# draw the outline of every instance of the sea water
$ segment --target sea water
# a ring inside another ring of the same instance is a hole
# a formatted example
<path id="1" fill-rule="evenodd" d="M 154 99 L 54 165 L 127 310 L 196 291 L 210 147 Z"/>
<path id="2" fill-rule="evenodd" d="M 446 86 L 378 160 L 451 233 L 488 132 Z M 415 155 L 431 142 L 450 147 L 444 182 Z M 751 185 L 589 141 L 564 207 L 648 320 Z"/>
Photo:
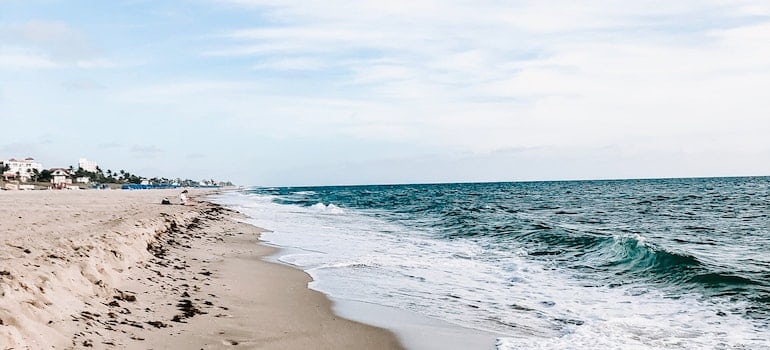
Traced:
<path id="1" fill-rule="evenodd" d="M 463 327 L 496 333 L 498 349 L 770 349 L 770 177 L 462 184 L 321 187 L 295 188 L 255 188 L 224 194 L 214 199 L 251 217 L 250 222 L 273 231 L 263 234 L 263 240 L 286 249 L 278 259 L 306 270 L 315 279 L 310 286 L 337 299 L 375 304 L 402 310 Z"/>

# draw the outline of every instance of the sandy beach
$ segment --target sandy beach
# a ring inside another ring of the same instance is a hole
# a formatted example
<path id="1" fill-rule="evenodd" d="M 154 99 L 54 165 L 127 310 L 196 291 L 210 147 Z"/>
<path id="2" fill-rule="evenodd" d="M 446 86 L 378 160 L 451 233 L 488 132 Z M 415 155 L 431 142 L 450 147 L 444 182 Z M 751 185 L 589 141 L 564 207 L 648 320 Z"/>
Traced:
<path id="1" fill-rule="evenodd" d="M 263 261 L 263 257 L 274 250 L 258 243 L 260 228 L 238 222 L 238 213 L 199 200 L 188 206 L 177 205 L 175 190 L 90 191 L 0 191 L 0 260 L 0 346 L 4 349 L 77 349 L 81 348 L 152 349 L 212 349 L 227 348 L 292 349 L 305 348 L 328 349 L 400 349 L 401 345 L 393 334 L 388 331 L 338 317 L 331 311 L 331 302 L 322 294 L 308 289 L 309 276 L 300 270 Z M 200 200 L 207 193 L 193 190 L 190 197 Z M 162 197 L 169 197 L 175 205 L 160 205 Z"/>

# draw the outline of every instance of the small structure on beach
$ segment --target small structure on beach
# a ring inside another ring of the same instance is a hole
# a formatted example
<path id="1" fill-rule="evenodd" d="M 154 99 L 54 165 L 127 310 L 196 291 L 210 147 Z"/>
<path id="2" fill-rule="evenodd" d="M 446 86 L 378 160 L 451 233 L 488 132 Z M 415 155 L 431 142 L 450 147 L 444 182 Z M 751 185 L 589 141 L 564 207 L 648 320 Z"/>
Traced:
<path id="1" fill-rule="evenodd" d="M 69 184 L 72 184 L 72 180 L 71 175 L 67 169 L 63 168 L 50 168 L 51 176 L 51 183 L 55 186 L 61 186 Z"/>

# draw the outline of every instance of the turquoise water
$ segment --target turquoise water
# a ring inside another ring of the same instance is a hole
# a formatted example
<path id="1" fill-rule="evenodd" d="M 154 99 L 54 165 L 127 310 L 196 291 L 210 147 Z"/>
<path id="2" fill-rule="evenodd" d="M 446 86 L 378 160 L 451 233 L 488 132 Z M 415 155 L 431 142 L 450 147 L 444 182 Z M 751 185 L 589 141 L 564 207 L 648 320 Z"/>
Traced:
<path id="1" fill-rule="evenodd" d="M 251 216 L 255 223 L 275 231 L 264 237 L 272 243 L 296 249 L 280 259 L 308 270 L 316 280 L 313 287 L 334 296 L 400 308 L 467 327 L 499 333 L 499 348 L 770 348 L 770 194 L 770 177 L 730 178 L 506 183 L 280 188 L 257 188 L 228 196 L 221 201 Z"/>

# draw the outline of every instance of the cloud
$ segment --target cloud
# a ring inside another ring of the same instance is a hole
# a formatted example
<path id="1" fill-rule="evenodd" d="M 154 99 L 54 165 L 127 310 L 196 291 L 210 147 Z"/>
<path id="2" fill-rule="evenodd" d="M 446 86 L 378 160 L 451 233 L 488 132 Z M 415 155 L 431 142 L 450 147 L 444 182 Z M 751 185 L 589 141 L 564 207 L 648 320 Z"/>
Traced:
<path id="1" fill-rule="evenodd" d="M 106 87 L 98 82 L 87 80 L 71 80 L 60 83 L 62 87 L 69 90 L 98 90 L 103 89 Z"/>
<path id="2" fill-rule="evenodd" d="M 312 62 L 312 69 L 325 71 L 324 82 L 341 102 L 333 106 L 318 105 L 311 96 L 292 96 L 298 107 L 280 109 L 291 120 L 304 113 L 311 123 L 341 115 L 355 115 L 338 125 L 336 131 L 363 138 L 386 139 L 459 147 L 481 153 L 508 148 L 576 145 L 591 146 L 621 142 L 653 143 L 663 139 L 672 147 L 685 143 L 702 143 L 701 135 L 740 128 L 730 122 L 737 119 L 766 131 L 770 127 L 761 112 L 770 106 L 760 95 L 770 87 L 770 49 L 756 43 L 766 41 L 770 24 L 762 15 L 770 13 L 770 6 L 757 1 L 724 2 L 720 1 L 676 2 L 652 1 L 523 2 L 503 3 L 494 1 L 462 2 L 292 1 L 235 0 L 223 3 L 255 10 L 269 19 L 263 26 L 226 31 L 216 55 L 255 59 L 253 67 L 277 73 Z"/>
<path id="3" fill-rule="evenodd" d="M 200 97 L 220 93 L 228 93 L 240 90 L 245 90 L 259 86 L 257 84 L 246 81 L 206 80 L 192 80 L 190 81 L 181 81 L 142 86 L 135 89 L 130 89 L 122 92 L 120 98 L 133 102 L 143 101 L 150 102 L 154 101 L 165 102 L 175 98 L 182 98 L 192 96 L 196 96 Z"/>
<path id="4" fill-rule="evenodd" d="M 133 145 L 130 149 L 131 154 L 135 157 L 140 158 L 155 158 L 165 152 L 162 149 L 156 146 L 152 145 Z"/>
<path id="5" fill-rule="evenodd" d="M 283 58 L 267 59 L 252 66 L 252 69 L 257 70 L 282 71 L 306 71 L 319 70 L 328 67 L 328 63 L 322 60 L 306 57 L 293 58 L 289 57 Z"/>
<path id="6" fill-rule="evenodd" d="M 61 65 L 45 56 L 20 48 L 10 47 L 0 47 L 0 70 L 5 69 L 11 70 L 22 69 L 50 69 L 59 67 Z"/>
<path id="7" fill-rule="evenodd" d="M 125 146 L 119 143 L 113 142 L 110 142 L 106 143 L 100 143 L 98 146 L 98 148 L 103 149 L 115 149 L 124 148 Z"/>
<path id="8" fill-rule="evenodd" d="M 4 44 L 0 49 L 0 68 L 15 69 L 45 69 L 71 67 L 83 69 L 96 69 L 113 68 L 125 65 L 106 58 L 102 57 L 100 50 L 96 48 L 84 33 L 63 22 L 34 20 L 29 22 L 5 24 L 0 23 L 0 39 Z"/>
<path id="9" fill-rule="evenodd" d="M 67 24 L 62 22 L 46 21 L 29 21 L 27 22 L 7 25 L 0 27 L 0 35 L 4 40 L 31 47 L 46 53 L 55 58 L 71 60 L 76 60 L 94 56 L 96 51 L 84 34 Z"/>
<path id="10" fill-rule="evenodd" d="M 192 154 L 187 154 L 186 157 L 188 159 L 194 159 L 192 160 L 202 159 L 208 157 L 204 154 L 200 153 L 190 153 Z"/>

